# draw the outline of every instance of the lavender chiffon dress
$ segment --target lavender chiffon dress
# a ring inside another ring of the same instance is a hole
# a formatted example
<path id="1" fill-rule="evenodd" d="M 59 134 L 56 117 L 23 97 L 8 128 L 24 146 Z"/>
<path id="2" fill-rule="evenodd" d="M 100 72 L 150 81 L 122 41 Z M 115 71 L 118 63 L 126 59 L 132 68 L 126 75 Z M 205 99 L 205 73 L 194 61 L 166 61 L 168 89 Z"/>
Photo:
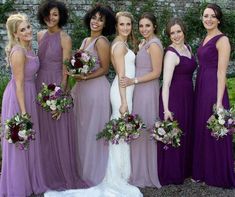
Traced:
<path id="1" fill-rule="evenodd" d="M 219 35 L 215 36 L 205 44 L 202 42 L 198 49 L 199 68 L 197 76 L 196 85 L 196 89 L 195 116 L 195 137 L 194 149 L 193 172 L 193 179 L 196 180 L 202 181 L 209 185 L 226 188 L 233 188 L 235 185 L 234 164 L 232 141 L 232 136 L 228 135 L 218 140 L 210 135 L 210 131 L 206 128 L 207 121 L 213 112 L 213 105 L 216 104 L 217 98 L 217 87 L 218 55 L 218 51 L 216 47 L 216 43 L 224 34 Z M 229 100 L 228 95 L 226 87 L 225 89 L 223 99 L 223 107 L 227 110 L 229 107 Z"/>
<path id="2" fill-rule="evenodd" d="M 74 99 L 74 111 L 76 115 L 77 129 L 78 137 L 79 159 L 81 163 L 81 168 L 79 169 L 79 173 L 83 181 L 89 186 L 94 186 L 101 182 L 104 178 L 107 166 L 108 154 L 108 145 L 102 140 L 96 140 L 96 134 L 104 129 L 105 123 L 109 121 L 110 117 L 110 102 L 109 98 L 110 90 L 110 85 L 105 75 L 99 77 L 84 81 L 80 81 L 76 83 L 72 90 L 72 94 Z M 109 42 L 105 37 L 101 36 L 92 41 L 86 49 L 84 49 L 88 51 L 98 60 L 94 69 L 98 69 L 100 67 L 98 54 L 95 48 L 95 44 L 98 39 L 104 39 Z M 82 42 L 81 48 L 84 48 L 86 39 Z"/>
<path id="3" fill-rule="evenodd" d="M 35 79 L 35 75 L 39 67 L 38 57 L 31 51 L 27 51 L 19 45 L 15 45 L 12 49 L 10 55 L 11 55 L 15 52 L 20 50 L 24 52 L 26 56 L 26 61 L 24 75 L 24 88 L 25 98 L 26 112 L 31 115 L 31 120 L 33 123 L 33 128 L 36 132 L 34 141 L 30 141 L 30 144 L 28 150 L 21 150 L 14 145 L 16 144 L 9 144 L 6 139 L 2 135 L 1 139 L 2 151 L 2 167 L 0 181 L 0 197 L 24 197 L 29 196 L 34 193 L 35 194 L 39 194 L 45 192 L 47 189 L 44 182 L 41 163 L 40 156 L 41 141 L 40 137 L 40 133 L 38 125 L 38 115 L 36 109 L 35 97 L 36 97 Z M 12 74 L 11 78 L 4 92 L 2 104 L 2 124 L 8 119 L 12 118 L 16 113 L 20 113 L 20 109 L 17 98 L 16 93 L 16 84 L 14 75 Z M 3 132 L 4 130 L 4 123 L 3 125 Z"/>
<path id="4" fill-rule="evenodd" d="M 72 110 L 68 112 L 62 114 L 59 120 L 53 120 L 50 113 L 45 111 L 42 107 L 38 105 L 39 123 L 41 134 L 40 133 L 41 141 L 41 149 L 43 165 L 43 168 L 47 186 L 51 189 L 60 190 L 82 187 L 84 186 L 81 182 L 78 175 L 77 150 L 77 137 L 76 132 L 74 115 Z M 39 92 L 41 88 L 43 82 L 47 84 L 54 83 L 60 86 L 62 79 L 62 67 L 63 61 L 61 44 L 60 31 L 52 34 L 46 32 L 43 37 L 39 43 L 39 48 L 38 53 L 40 64 L 40 69 L 39 69 L 36 81 L 37 92 Z"/>
<path id="5" fill-rule="evenodd" d="M 131 183 L 136 186 L 143 187 L 147 186 L 161 188 L 158 177 L 157 156 L 157 145 L 154 141 L 150 139 L 150 134 L 149 130 L 153 127 L 154 123 L 159 117 L 159 82 L 158 78 L 153 80 L 135 85 L 134 93 L 133 98 L 133 114 L 139 114 L 142 118 L 147 127 L 147 129 L 143 132 L 139 138 L 131 142 L 131 165 L 132 170 L 131 177 Z M 152 68 L 150 56 L 147 51 L 151 44 L 156 43 L 162 50 L 162 44 L 158 38 L 153 38 L 142 47 L 138 52 L 136 58 L 136 77 L 142 76 L 152 71 Z"/>

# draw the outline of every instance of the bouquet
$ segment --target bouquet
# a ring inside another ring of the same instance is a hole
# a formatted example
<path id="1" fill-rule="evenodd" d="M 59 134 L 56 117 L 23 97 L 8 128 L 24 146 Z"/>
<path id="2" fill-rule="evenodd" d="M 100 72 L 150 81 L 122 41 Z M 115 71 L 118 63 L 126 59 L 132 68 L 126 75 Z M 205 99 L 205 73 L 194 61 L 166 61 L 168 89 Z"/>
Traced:
<path id="1" fill-rule="evenodd" d="M 44 83 L 42 83 L 42 87 L 40 92 L 38 93 L 37 98 L 38 103 L 47 111 L 49 111 L 52 113 L 56 111 L 59 112 L 66 112 L 71 108 L 73 107 L 73 100 L 71 96 L 71 95 L 64 93 L 61 87 L 54 84 L 50 84 L 48 85 Z"/>
<path id="2" fill-rule="evenodd" d="M 133 140 L 138 138 L 140 136 L 140 132 L 145 128 L 145 125 L 141 119 L 139 115 L 135 114 L 137 115 L 127 114 L 127 112 L 124 116 L 117 119 L 113 119 L 106 123 L 105 127 L 101 133 L 100 131 L 97 135 L 97 139 L 99 139 L 103 138 L 107 141 L 111 141 L 113 145 L 114 144 L 119 144 L 119 142 L 122 138 L 125 142 L 129 143 Z"/>
<path id="3" fill-rule="evenodd" d="M 30 115 L 26 113 L 27 114 L 19 115 L 21 114 L 17 114 L 10 119 L 6 120 L 5 125 L 5 139 L 10 143 L 12 143 L 16 145 L 19 149 L 23 150 L 27 150 L 30 142 L 30 140 L 35 140 L 35 133 L 33 129 L 32 130 L 33 124 L 30 120 Z"/>
<path id="4" fill-rule="evenodd" d="M 85 75 L 91 72 L 94 67 L 96 62 L 96 58 L 92 57 L 92 56 L 88 51 L 84 50 L 77 50 L 75 54 L 72 57 L 70 61 L 65 61 L 65 65 L 67 65 L 68 72 L 71 74 L 81 74 Z"/>
<path id="5" fill-rule="evenodd" d="M 178 123 L 175 119 L 175 121 L 165 120 L 167 121 L 156 121 L 151 134 L 151 138 L 164 143 L 165 145 L 164 149 L 166 149 L 169 147 L 166 145 L 170 145 L 174 147 L 179 147 L 180 145 L 180 139 L 182 134 L 183 134 L 182 130 L 178 127 Z"/>
<path id="6" fill-rule="evenodd" d="M 229 110 L 224 109 L 222 108 L 216 109 L 216 105 L 214 105 L 213 108 L 213 113 L 209 118 L 207 122 L 207 128 L 211 130 L 211 135 L 217 139 L 221 138 L 228 134 L 230 131 L 234 130 L 235 126 L 235 122 L 234 109 L 232 108 Z"/>

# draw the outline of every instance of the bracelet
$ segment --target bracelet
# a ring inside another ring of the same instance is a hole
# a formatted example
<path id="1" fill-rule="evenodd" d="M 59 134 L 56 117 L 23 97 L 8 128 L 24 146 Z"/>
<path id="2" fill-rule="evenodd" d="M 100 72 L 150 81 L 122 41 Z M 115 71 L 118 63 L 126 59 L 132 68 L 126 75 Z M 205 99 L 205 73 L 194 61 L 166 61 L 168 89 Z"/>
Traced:
<path id="1" fill-rule="evenodd" d="M 134 84 L 137 84 L 138 82 L 138 80 L 135 76 L 134 80 Z"/>

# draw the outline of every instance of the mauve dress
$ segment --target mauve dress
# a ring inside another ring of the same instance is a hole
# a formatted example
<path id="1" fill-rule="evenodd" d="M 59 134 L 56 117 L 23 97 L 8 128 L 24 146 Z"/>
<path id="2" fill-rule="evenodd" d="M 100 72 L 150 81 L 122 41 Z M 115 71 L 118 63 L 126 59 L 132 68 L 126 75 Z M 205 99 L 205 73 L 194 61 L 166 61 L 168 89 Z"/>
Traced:
<path id="1" fill-rule="evenodd" d="M 39 128 L 38 125 L 38 117 L 35 100 L 36 95 L 35 80 L 35 75 L 39 67 L 38 57 L 35 55 L 33 51 L 27 51 L 18 45 L 15 45 L 12 49 L 10 55 L 11 55 L 15 52 L 20 50 L 24 52 L 26 56 L 26 61 L 24 73 L 24 88 L 25 98 L 26 112 L 31 115 L 31 120 L 33 123 L 33 129 L 36 131 L 35 140 L 30 142 L 28 150 L 20 150 L 13 144 L 9 144 L 2 135 L 1 142 L 2 140 L 2 166 L 0 182 L 0 196 L 3 197 L 24 197 L 29 196 L 33 193 L 37 194 L 42 193 L 46 191 L 46 189 L 41 169 L 42 169 L 41 165 L 39 148 L 41 148 Z M 17 98 L 16 93 L 16 84 L 13 73 L 11 79 L 8 84 L 4 92 L 2 104 L 2 123 L 5 123 L 6 120 L 12 118 L 16 113 L 20 113 L 20 109 Z M 4 124 L 2 129 L 4 130 Z"/>
<path id="2" fill-rule="evenodd" d="M 193 179 L 202 181 L 209 185 L 226 188 L 231 188 L 235 186 L 234 163 L 233 154 L 232 139 L 232 135 L 228 135 L 218 140 L 210 135 L 211 131 L 206 128 L 208 118 L 212 115 L 213 111 L 213 105 L 216 104 L 217 98 L 217 82 L 218 60 L 218 51 L 216 47 L 216 43 L 224 34 L 216 35 L 203 46 L 203 41 L 197 51 L 199 63 L 199 68 L 196 81 L 195 120 L 195 133 L 193 169 Z M 228 95 L 226 87 L 225 89 L 222 103 L 225 109 L 229 109 L 229 100 Z"/>
<path id="3" fill-rule="evenodd" d="M 88 186 L 92 186 L 96 185 L 102 181 L 106 172 L 108 155 L 108 145 L 102 140 L 96 140 L 96 134 L 104 129 L 105 123 L 109 121 L 110 117 L 110 102 L 109 98 L 110 90 L 110 85 L 105 75 L 84 81 L 80 81 L 76 83 L 72 90 L 72 94 L 74 99 L 74 111 L 76 116 L 78 139 L 79 156 L 81 164 L 81 168 L 79 169 L 79 173 L 82 179 Z M 95 44 L 98 39 L 107 39 L 103 36 L 97 38 L 93 40 L 85 50 L 89 51 L 97 60 L 94 70 L 100 67 L 98 54 L 95 48 Z M 86 39 L 82 42 L 81 49 L 85 46 Z"/>
<path id="4" fill-rule="evenodd" d="M 161 188 L 158 177 L 157 164 L 157 145 L 154 141 L 150 139 L 150 134 L 149 130 L 153 127 L 154 123 L 159 117 L 159 79 L 155 79 L 144 83 L 140 83 L 135 86 L 133 98 L 133 109 L 132 113 L 139 114 L 142 118 L 147 127 L 147 129 L 143 132 L 139 138 L 131 142 L 131 165 L 132 170 L 131 175 L 131 183 L 136 186 L 143 187 L 147 186 L 152 187 L 156 187 Z M 153 38 L 142 47 L 138 52 L 136 58 L 136 77 L 142 76 L 152 71 L 152 65 L 150 56 L 147 51 L 151 44 L 155 43 L 163 50 L 162 44 L 158 38 Z"/>
<path id="5" fill-rule="evenodd" d="M 42 107 L 38 105 L 39 123 L 41 142 L 41 151 L 42 155 L 43 167 L 44 172 L 47 186 L 51 189 L 55 189 L 59 190 L 83 187 L 79 179 L 77 167 L 78 167 L 77 161 L 76 156 L 77 158 L 77 137 L 76 132 L 74 115 L 72 110 L 68 112 L 62 114 L 59 120 L 53 120 L 50 112 L 46 112 Z M 39 44 L 38 54 L 40 63 L 40 68 L 36 80 L 37 92 L 39 92 L 41 88 L 43 82 L 47 84 L 54 83 L 60 86 L 62 79 L 62 64 L 63 60 L 60 33 L 60 31 L 52 34 L 45 33 Z"/>
<path id="6" fill-rule="evenodd" d="M 179 126 L 183 132 L 181 139 L 180 146 L 176 148 L 169 145 L 167 150 L 163 147 L 166 145 L 158 141 L 158 172 L 159 178 L 161 185 L 176 184 L 182 184 L 187 177 L 191 176 L 192 162 L 192 156 L 193 119 L 193 112 L 194 96 L 192 76 L 196 68 L 196 62 L 194 56 L 190 58 L 181 55 L 172 47 L 168 47 L 165 51 L 170 51 L 174 53 L 178 56 L 180 60 L 179 64 L 175 67 L 169 91 L 169 109 L 173 114 L 174 120 L 178 120 Z M 160 117 L 163 121 L 164 117 L 164 110 L 163 106 L 162 95 L 160 95 Z"/>

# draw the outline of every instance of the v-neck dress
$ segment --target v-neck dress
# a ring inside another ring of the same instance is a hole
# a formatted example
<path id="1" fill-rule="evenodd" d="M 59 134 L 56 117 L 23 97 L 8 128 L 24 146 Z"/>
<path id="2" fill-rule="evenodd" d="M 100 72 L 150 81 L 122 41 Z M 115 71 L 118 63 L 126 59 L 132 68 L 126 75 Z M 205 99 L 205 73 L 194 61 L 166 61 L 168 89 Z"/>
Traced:
<path id="1" fill-rule="evenodd" d="M 193 169 L 193 178 L 196 180 L 204 181 L 206 184 L 226 188 L 230 188 L 235 186 L 234 163 L 233 154 L 232 139 L 232 135 L 228 135 L 218 140 L 211 136 L 210 130 L 206 128 L 207 121 L 213 112 L 213 106 L 217 101 L 217 86 L 218 78 L 217 80 L 218 62 L 218 51 L 216 47 L 216 42 L 225 35 L 221 34 L 214 37 L 203 45 L 203 41 L 198 49 L 197 53 L 199 62 L 199 69 L 197 75 L 196 83 L 195 108 L 195 133 Z M 225 109 L 229 109 L 229 100 L 227 90 L 225 87 L 222 104 Z"/>
<path id="2" fill-rule="evenodd" d="M 72 95 L 74 99 L 74 111 L 77 124 L 78 143 L 80 164 L 79 173 L 83 181 L 85 181 L 88 186 L 92 186 L 96 185 L 102 181 L 104 177 L 107 166 L 108 156 L 108 145 L 102 140 L 96 140 L 96 134 L 103 130 L 105 123 L 109 122 L 110 116 L 110 101 L 109 97 L 110 91 L 110 85 L 105 75 L 91 79 L 84 81 L 80 81 L 76 83 L 72 90 Z M 95 46 L 97 39 L 105 39 L 109 42 L 106 38 L 102 36 L 97 38 L 93 40 L 85 50 L 89 51 L 94 57 L 98 60 L 94 68 L 97 69 L 100 67 L 99 58 Z M 84 49 L 86 38 L 80 47 Z"/>

